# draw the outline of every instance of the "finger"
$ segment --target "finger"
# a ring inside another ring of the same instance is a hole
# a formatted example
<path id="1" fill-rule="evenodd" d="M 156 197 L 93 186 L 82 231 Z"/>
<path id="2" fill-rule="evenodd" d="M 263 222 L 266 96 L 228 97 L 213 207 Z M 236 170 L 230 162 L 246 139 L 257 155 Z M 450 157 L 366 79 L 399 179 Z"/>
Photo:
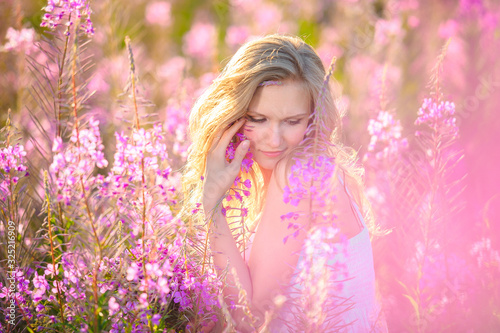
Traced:
<path id="1" fill-rule="evenodd" d="M 237 132 L 245 122 L 245 118 L 241 118 L 233 124 L 227 129 L 224 132 L 220 140 L 220 144 L 224 149 L 224 154 L 226 148 L 229 144 L 232 138 Z"/>
<path id="2" fill-rule="evenodd" d="M 217 147 L 219 143 L 220 139 L 222 135 L 223 134 L 218 134 L 213 140 L 210 148 L 209 151 L 210 152 L 214 151 Z"/>
<path id="3" fill-rule="evenodd" d="M 244 140 L 243 142 L 239 144 L 236 150 L 235 156 L 231 164 L 232 167 L 237 167 L 238 171 L 241 167 L 241 165 L 243 160 L 249 149 L 250 145 L 250 141 L 248 140 Z"/>

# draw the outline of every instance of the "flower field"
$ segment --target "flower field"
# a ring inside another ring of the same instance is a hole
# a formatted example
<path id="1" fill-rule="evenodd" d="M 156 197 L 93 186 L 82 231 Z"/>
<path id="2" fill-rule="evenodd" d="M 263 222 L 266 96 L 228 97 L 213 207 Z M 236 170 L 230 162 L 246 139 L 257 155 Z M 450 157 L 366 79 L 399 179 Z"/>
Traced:
<path id="1" fill-rule="evenodd" d="M 380 300 L 390 332 L 500 332 L 500 110 L 500 3 L 493 0 L 313 0 L 134 0 L 2 0 L 0 8 L 0 332 L 198 332 L 215 322 L 214 332 L 234 332 L 229 310 L 234 305 L 222 298 L 223 277 L 218 277 L 209 260 L 206 232 L 187 217 L 201 214 L 200 204 L 186 208 L 180 180 L 189 150 L 188 116 L 195 101 L 244 42 L 267 34 L 280 33 L 300 36 L 317 50 L 326 67 L 337 57 L 331 80 L 337 106 L 344 112 L 342 141 L 358 152 L 359 164 L 363 164 L 366 197 L 370 200 L 378 230 L 371 234 Z M 301 276 L 306 286 L 313 286 L 326 277 L 313 267 L 326 265 L 311 255 Z M 241 202 L 253 184 L 238 178 L 240 191 L 232 189 L 226 199 Z M 306 330 L 313 333 L 322 318 L 322 307 L 315 306 Z M 330 229 L 312 233 L 305 246 L 334 237 Z M 298 184 L 285 192 L 286 200 L 297 201 Z M 307 304 L 316 304 L 321 297 L 309 290 Z M 243 165 L 248 170 L 253 162 L 248 158 Z M 248 213 L 243 207 L 240 218 Z"/>

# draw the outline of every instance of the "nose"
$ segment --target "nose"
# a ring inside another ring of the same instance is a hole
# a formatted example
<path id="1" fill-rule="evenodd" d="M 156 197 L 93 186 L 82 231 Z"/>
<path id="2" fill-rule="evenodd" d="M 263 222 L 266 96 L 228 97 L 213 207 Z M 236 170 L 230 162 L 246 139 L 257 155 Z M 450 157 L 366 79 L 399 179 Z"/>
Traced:
<path id="1" fill-rule="evenodd" d="M 269 148 L 280 148 L 282 144 L 282 135 L 281 130 L 279 126 L 270 126 L 268 134 L 268 142 Z"/>

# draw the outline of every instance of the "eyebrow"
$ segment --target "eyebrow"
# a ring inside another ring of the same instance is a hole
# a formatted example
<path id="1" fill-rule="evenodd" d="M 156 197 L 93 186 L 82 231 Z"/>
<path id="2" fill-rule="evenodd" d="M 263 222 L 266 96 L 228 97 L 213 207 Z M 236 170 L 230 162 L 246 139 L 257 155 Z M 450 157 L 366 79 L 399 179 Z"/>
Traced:
<path id="1" fill-rule="evenodd" d="M 302 113 L 298 114 L 284 118 L 284 119 L 288 119 L 301 117 L 304 116 L 308 116 L 308 114 L 306 113 Z M 267 117 L 267 116 L 254 111 L 250 111 L 249 109 L 248 113 L 249 113 L 265 117 Z"/>

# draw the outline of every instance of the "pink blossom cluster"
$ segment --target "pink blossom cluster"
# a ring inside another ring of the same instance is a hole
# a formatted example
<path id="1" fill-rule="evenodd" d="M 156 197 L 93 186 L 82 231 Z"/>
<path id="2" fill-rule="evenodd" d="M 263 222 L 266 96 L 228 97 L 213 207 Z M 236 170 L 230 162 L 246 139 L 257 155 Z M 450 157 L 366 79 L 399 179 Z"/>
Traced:
<path id="1" fill-rule="evenodd" d="M 93 177 L 92 174 L 96 166 L 99 168 L 105 168 L 108 164 L 103 153 L 104 146 L 102 142 L 99 130 L 99 121 L 91 117 L 88 123 L 88 128 L 73 129 L 69 142 L 65 144 L 60 136 L 55 138 L 52 149 L 54 153 L 53 161 L 49 168 L 52 177 L 55 181 L 57 192 L 57 200 L 62 201 L 67 205 L 71 204 L 72 199 L 75 194 L 80 193 L 81 187 L 76 187 L 77 182 L 83 182 L 85 185 L 85 190 L 88 190 L 90 185 L 94 184 L 98 178 Z"/>
<path id="2" fill-rule="evenodd" d="M 447 101 L 442 101 L 438 103 L 430 98 L 425 98 L 417 113 L 418 117 L 415 122 L 416 125 L 427 124 L 434 132 L 455 137 L 458 135 L 458 127 L 456 123 L 455 112 L 455 103 Z M 417 131 L 416 135 L 420 135 L 421 133 Z"/>
<path id="3" fill-rule="evenodd" d="M 0 49 L 1 50 L 21 52 L 26 51 L 29 53 L 29 50 L 33 47 L 33 43 L 35 38 L 35 30 L 32 28 L 17 30 L 11 27 L 7 29 L 6 37 L 7 41 Z"/>
<path id="4" fill-rule="evenodd" d="M 397 155 L 401 150 L 408 147 L 407 139 L 402 139 L 401 136 L 402 128 L 399 120 L 396 119 L 391 112 L 380 110 L 376 119 L 370 119 L 368 125 L 368 132 L 371 136 L 365 159 L 373 157 L 377 160 L 387 159 L 388 157 Z"/>
<path id="5" fill-rule="evenodd" d="M 316 157 L 308 157 L 306 161 L 300 159 L 296 159 L 294 164 L 291 169 L 291 173 L 289 179 L 290 186 L 285 186 L 283 198 L 285 203 L 289 203 L 294 206 L 297 206 L 300 200 L 312 197 L 312 198 L 318 206 L 325 207 L 326 201 L 333 198 L 324 197 L 319 195 L 321 189 L 317 186 L 323 184 L 334 175 L 335 167 L 335 162 L 334 158 L 321 155 Z"/>
<path id="6" fill-rule="evenodd" d="M 84 311 L 82 305 L 89 300 L 86 293 L 90 290 L 92 283 L 92 267 L 83 253 L 76 253 L 66 252 L 61 255 L 61 264 L 46 264 L 42 275 L 35 271 L 31 281 L 33 286 L 31 296 L 37 315 L 37 319 L 45 317 L 49 318 L 54 323 L 60 321 L 60 317 L 55 317 L 51 315 L 52 309 L 61 307 L 57 299 L 63 296 L 65 311 L 65 320 L 72 322 Z M 111 280 L 98 283 L 99 292 L 103 293 L 113 289 Z M 116 271 L 120 265 L 118 261 L 104 257 L 103 262 L 109 262 L 110 269 Z"/>
<path id="7" fill-rule="evenodd" d="M 28 175 L 25 157 L 27 153 L 26 152 L 23 145 L 16 144 L 16 145 L 0 149 L 0 200 L 5 201 L 12 193 L 13 187 L 17 184 L 21 177 L 27 177 Z"/>
<path id="8" fill-rule="evenodd" d="M 168 27 L 172 22 L 171 7 L 171 3 L 164 1 L 152 1 L 154 2 L 149 2 L 146 8 L 145 17 L 146 22 L 150 24 L 157 25 L 161 27 Z"/>
<path id="9" fill-rule="evenodd" d="M 33 315 L 32 311 L 29 306 L 29 295 L 32 293 L 30 285 L 30 280 L 26 276 L 25 272 L 17 269 L 13 273 L 16 283 L 16 289 L 14 293 L 14 297 L 16 304 L 16 308 L 18 308 L 25 318 L 32 319 Z M 3 286 L 1 281 L 0 283 L 0 299 L 9 299 L 13 291 L 8 289 L 7 286 Z M 0 313 L 7 318 L 9 311 L 6 306 Z M 0 330 L 2 327 L 0 324 Z"/>
<path id="10" fill-rule="evenodd" d="M 172 221 L 172 214 L 170 208 L 167 204 L 177 204 L 176 198 L 175 179 L 171 179 L 170 175 L 172 170 L 167 161 L 168 156 L 161 124 L 156 124 L 153 128 L 146 130 L 142 128 L 138 130 L 134 129 L 130 136 L 120 133 L 114 133 L 117 139 L 113 165 L 109 174 L 101 178 L 100 195 L 116 200 L 118 212 L 122 219 L 131 221 L 126 225 L 131 231 L 131 237 L 135 237 L 142 233 L 144 223 L 146 224 L 146 232 L 153 232 L 155 227 L 165 226 Z M 142 209 L 147 209 L 147 219 L 144 221 Z"/>
<path id="11" fill-rule="evenodd" d="M 63 252 L 59 264 L 43 263 L 38 270 L 29 269 L 26 275 L 23 271 L 16 272 L 17 287 L 15 296 L 17 307 L 21 309 L 25 318 L 47 319 L 49 323 L 59 323 L 61 318 L 52 314 L 59 312 L 61 304 L 59 300 L 62 296 L 65 320 L 74 325 L 82 324 L 82 331 L 88 330 L 87 324 L 74 321 L 85 316 L 85 304 L 93 301 L 93 282 L 96 272 L 98 295 L 110 294 L 107 300 L 107 310 L 112 324 L 110 332 L 121 332 L 129 327 L 135 332 L 144 332 L 147 328 L 149 317 L 155 325 L 159 325 L 163 315 L 159 312 L 174 306 L 178 306 L 178 312 L 196 316 L 205 322 L 218 320 L 216 314 L 219 308 L 218 291 L 221 287 L 221 282 L 213 271 L 209 270 L 202 274 L 198 265 L 183 255 L 186 234 L 181 229 L 177 233 L 173 242 L 163 239 L 159 241 L 147 240 L 143 247 L 142 240 L 138 240 L 130 249 L 130 255 L 113 258 L 104 257 L 100 260 L 96 261 L 83 252 Z M 8 294 L 7 287 L 0 284 L 0 299 L 6 298 Z M 145 270 L 142 259 L 146 255 Z M 124 271 L 125 280 L 121 278 Z M 97 270 L 92 269 L 99 264 Z"/>
<path id="12" fill-rule="evenodd" d="M 333 192 L 333 184 L 328 185 L 332 180 L 335 173 L 335 158 L 320 155 L 315 157 L 310 156 L 305 160 L 295 159 L 295 163 L 291 168 L 291 172 L 289 176 L 289 185 L 284 187 L 283 199 L 285 203 L 289 203 L 294 206 L 297 206 L 301 200 L 311 200 L 312 210 L 308 218 L 314 222 L 331 224 L 335 218 L 333 207 L 336 197 Z M 293 221 L 298 219 L 298 217 L 305 214 L 305 212 L 290 211 L 280 217 L 282 221 L 289 220 L 287 228 L 292 230 L 291 234 L 287 235 L 283 240 L 285 244 L 290 236 L 297 237 L 300 231 L 304 231 L 305 226 L 301 226 Z"/>
<path id="13" fill-rule="evenodd" d="M 47 12 L 43 15 L 41 26 L 54 30 L 58 25 L 65 24 L 69 27 L 74 24 L 76 19 L 81 20 L 82 18 L 84 22 L 80 25 L 87 35 L 91 36 L 94 34 L 94 30 L 92 22 L 90 18 L 92 11 L 90 7 L 90 1 L 86 0 L 48 0 L 47 4 L 43 9 Z M 65 34 L 69 35 L 69 29 Z"/>
<path id="14" fill-rule="evenodd" d="M 189 32 L 184 37 L 183 50 L 186 55 L 190 56 L 203 63 L 210 63 L 216 52 L 217 34 L 216 27 L 211 23 L 207 23 L 195 22 Z"/>
<path id="15" fill-rule="evenodd" d="M 113 174 L 125 177 L 131 182 L 142 181 L 143 170 L 153 170 L 159 175 L 168 177 L 169 169 L 161 169 L 159 163 L 167 159 L 168 155 L 165 142 L 163 143 L 164 136 L 161 124 L 155 124 L 153 128 L 148 130 L 142 128 L 138 130 L 133 130 L 130 137 L 122 133 L 115 133 L 116 139 L 116 151 L 114 157 L 114 163 L 111 171 Z"/>
<path id="16" fill-rule="evenodd" d="M 219 281 L 214 273 L 209 271 L 201 275 L 199 266 L 190 261 L 186 261 L 182 254 L 184 234 L 181 229 L 174 242 L 168 243 L 164 240 L 156 242 L 147 241 L 143 250 L 142 240 L 138 240 L 135 247 L 130 249 L 132 254 L 137 260 L 131 259 L 127 260 L 126 278 L 127 282 L 118 284 L 113 297 L 109 298 L 109 308 L 113 323 L 113 332 L 121 332 L 132 319 L 139 313 L 145 318 L 148 313 L 157 325 L 161 316 L 150 311 L 152 305 L 156 304 L 165 309 L 174 304 L 178 304 L 180 312 L 194 312 L 198 315 L 209 320 L 218 321 L 215 312 L 219 305 L 216 289 L 221 286 Z M 147 256 L 145 270 L 141 261 L 142 256 Z M 135 329 L 140 329 L 140 324 Z"/>

